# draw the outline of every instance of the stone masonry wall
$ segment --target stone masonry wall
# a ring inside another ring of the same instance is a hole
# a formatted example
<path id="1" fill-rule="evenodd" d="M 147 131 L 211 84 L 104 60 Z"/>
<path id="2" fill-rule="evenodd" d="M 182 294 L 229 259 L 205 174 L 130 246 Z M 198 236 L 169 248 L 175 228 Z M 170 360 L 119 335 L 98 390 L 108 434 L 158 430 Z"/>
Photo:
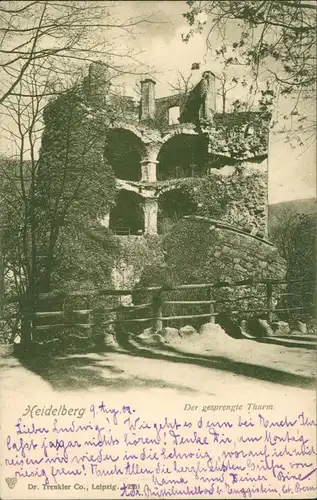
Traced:
<path id="1" fill-rule="evenodd" d="M 208 175 L 200 178 L 175 179 L 157 184 L 159 196 L 167 191 L 174 192 L 176 200 L 180 190 L 189 196 L 191 203 L 197 206 L 196 215 L 215 218 L 239 228 L 253 229 L 267 235 L 267 161 L 256 163 L 244 163 L 238 166 L 234 165 L 226 165 L 220 168 L 210 168 Z"/>
<path id="2" fill-rule="evenodd" d="M 268 188 L 267 165 L 267 161 L 265 160 L 259 164 L 243 163 L 241 170 L 230 176 L 223 177 L 223 181 L 226 185 L 228 195 L 230 200 L 223 217 L 220 218 L 224 221 L 238 228 L 251 228 L 256 229 L 266 235 L 267 233 L 267 192 Z"/>
<path id="3" fill-rule="evenodd" d="M 166 97 L 156 99 L 156 105 L 155 124 L 158 129 L 163 130 L 168 129 L 169 125 L 169 108 L 176 106 L 182 107 L 184 100 L 184 95 L 180 94 L 181 95 L 174 95 Z"/>
<path id="4" fill-rule="evenodd" d="M 279 254 L 277 249 L 267 240 L 244 232 L 218 221 L 208 218 L 192 216 L 182 220 L 173 228 L 173 234 L 166 237 L 165 244 L 167 255 L 167 263 L 180 283 L 192 282 L 200 282 L 235 281 L 253 278 L 258 280 L 271 278 L 275 279 L 284 278 L 286 271 L 286 264 L 284 260 Z M 182 250 L 180 260 L 177 248 Z"/>

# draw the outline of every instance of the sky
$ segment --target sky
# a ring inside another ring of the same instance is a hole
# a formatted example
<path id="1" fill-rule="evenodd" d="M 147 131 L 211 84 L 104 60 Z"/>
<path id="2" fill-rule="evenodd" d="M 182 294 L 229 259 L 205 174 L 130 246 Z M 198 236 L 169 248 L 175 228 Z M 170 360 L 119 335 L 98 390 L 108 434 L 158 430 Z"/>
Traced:
<path id="1" fill-rule="evenodd" d="M 193 83 L 199 80 L 203 71 L 209 69 L 217 74 L 220 70 L 220 66 L 210 54 L 206 55 L 206 46 L 204 36 L 196 35 L 187 43 L 182 42 L 182 34 L 188 32 L 188 26 L 182 14 L 189 10 L 186 2 L 182 0 L 170 0 L 166 1 L 158 0 L 128 1 L 130 0 L 108 2 L 118 19 L 147 18 L 150 22 L 138 24 L 133 35 L 125 32 L 122 37 L 118 39 L 118 48 L 130 48 L 135 50 L 141 69 L 154 77 L 156 81 L 156 98 L 171 94 L 172 90 L 170 83 L 176 81 L 178 70 L 185 75 L 189 74 L 193 62 L 200 62 L 200 69 L 193 72 Z M 286 134 L 282 134 L 280 126 L 271 133 L 269 153 L 269 203 L 275 203 L 295 199 L 302 199 L 316 196 L 316 153 L 314 141 L 305 141 L 304 146 L 293 148 L 285 143 Z M 126 94 L 133 95 L 136 83 L 141 77 L 136 75 L 125 75 L 119 78 L 119 83 L 124 85 Z M 223 43 L 216 32 L 211 39 L 216 49 Z M 241 97 L 240 92 L 244 90 L 240 87 L 238 91 L 233 91 L 232 98 Z M 234 37 L 234 25 L 228 36 Z M 221 110 L 217 102 L 218 110 Z"/>
<path id="2" fill-rule="evenodd" d="M 205 38 L 197 34 L 187 44 L 182 41 L 181 35 L 189 30 L 182 14 L 189 9 L 184 1 L 128 1 L 119 3 L 127 17 L 137 15 L 145 17 L 152 14 L 152 19 L 159 22 L 159 24 L 146 25 L 140 28 L 140 35 L 130 42 L 136 49 L 142 51 L 140 58 L 155 69 L 156 89 L 156 96 L 160 97 L 171 92 L 169 81 L 174 80 L 178 70 L 185 74 L 189 74 L 192 62 L 200 62 L 201 66 L 194 78 L 199 79 L 204 69 L 210 69 L 217 74 L 219 70 L 219 65 L 213 61 L 211 56 L 206 54 Z M 304 145 L 294 147 L 286 142 L 288 134 L 280 130 L 284 124 L 280 124 L 270 135 L 269 158 L 268 164 L 269 172 L 269 191 L 268 195 L 270 204 L 297 199 L 311 198 L 316 196 L 316 142 L 310 138 L 304 141 Z M 216 48 L 220 46 L 222 42 L 216 33 L 212 38 Z M 133 85 L 129 86 L 129 77 L 126 81 L 126 91 L 133 91 Z M 284 102 L 285 111 L 292 103 Z M 238 92 L 242 91 L 241 86 Z"/>
<path id="3" fill-rule="evenodd" d="M 151 23 L 142 24 L 137 29 L 137 35 L 129 38 L 129 43 L 139 54 L 138 58 L 152 69 L 148 72 L 156 78 L 156 93 L 159 98 L 171 92 L 170 82 L 175 80 L 178 71 L 184 74 L 189 74 L 193 62 L 201 62 L 201 67 L 194 77 L 198 81 L 203 70 L 210 69 L 210 60 L 203 61 L 206 50 L 204 38 L 196 35 L 189 43 L 182 42 L 182 34 L 188 33 L 188 26 L 182 14 L 188 11 L 188 7 L 185 1 L 158 1 L 134 1 L 118 2 L 118 15 L 129 17 L 139 16 L 143 18 L 150 16 Z M 133 91 L 133 83 L 129 89 L 129 81 L 132 77 L 126 77 L 126 91 Z M 221 42 L 215 38 L 215 46 L 220 46 Z"/>

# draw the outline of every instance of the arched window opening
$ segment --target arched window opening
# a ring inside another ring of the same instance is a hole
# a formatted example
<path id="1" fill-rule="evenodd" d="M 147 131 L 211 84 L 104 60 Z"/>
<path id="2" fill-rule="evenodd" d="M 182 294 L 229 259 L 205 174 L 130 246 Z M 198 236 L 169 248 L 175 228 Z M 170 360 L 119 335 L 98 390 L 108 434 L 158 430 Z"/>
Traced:
<path id="1" fill-rule="evenodd" d="M 166 180 L 178 178 L 195 177 L 203 177 L 206 173 L 207 139 L 203 137 L 194 135 L 178 134 L 167 141 L 162 147 L 158 155 L 157 178 L 159 180 Z"/>
<path id="2" fill-rule="evenodd" d="M 115 176 L 120 179 L 130 181 L 141 181 L 141 170 L 140 163 L 142 156 L 142 143 L 139 137 L 138 137 L 131 131 L 123 129 L 110 129 L 107 135 L 107 140 L 105 150 L 105 160 L 112 166 Z"/>
<path id="3" fill-rule="evenodd" d="M 178 106 L 174 106 L 168 109 L 169 116 L 168 119 L 169 121 L 169 125 L 172 125 L 179 124 L 180 111 L 180 107 Z"/>
<path id="4" fill-rule="evenodd" d="M 187 193 L 178 189 L 176 190 L 172 190 L 162 194 L 159 198 L 158 203 L 158 234 L 166 234 L 172 227 L 175 224 L 182 218 L 187 215 L 192 215 L 196 213 L 197 209 L 197 205 L 190 197 Z"/>
<path id="5" fill-rule="evenodd" d="M 115 206 L 111 209 L 110 215 L 109 228 L 117 235 L 123 236 L 136 235 L 142 235 L 144 232 L 144 220 L 143 201 L 142 197 L 135 193 L 130 191 L 121 190 L 118 195 Z"/>

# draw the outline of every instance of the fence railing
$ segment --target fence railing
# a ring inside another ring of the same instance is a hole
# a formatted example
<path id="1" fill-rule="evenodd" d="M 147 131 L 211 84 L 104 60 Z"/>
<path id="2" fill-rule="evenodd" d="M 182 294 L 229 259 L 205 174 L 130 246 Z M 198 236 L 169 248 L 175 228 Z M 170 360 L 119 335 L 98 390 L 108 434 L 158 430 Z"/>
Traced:
<path id="1" fill-rule="evenodd" d="M 129 227 L 113 226 L 110 228 L 114 235 L 119 236 L 142 236 L 144 232 L 142 229 L 140 229 L 136 230 Z"/>
<path id="2" fill-rule="evenodd" d="M 244 281 L 192 284 L 188 284 L 165 288 L 157 286 L 129 290 L 105 289 L 67 292 L 60 290 L 40 294 L 38 298 L 42 305 L 37 304 L 32 312 L 28 312 L 32 333 L 55 329 L 61 329 L 72 327 L 91 331 L 95 327 L 105 327 L 112 324 L 138 323 L 136 324 L 148 323 L 157 331 L 161 330 L 165 324 L 172 320 L 195 320 L 206 319 L 206 322 L 214 322 L 217 316 L 225 311 L 232 314 L 264 316 L 270 323 L 277 314 L 302 311 L 313 312 L 315 306 L 314 301 L 314 283 L 301 280 L 255 280 L 249 279 Z M 119 304 L 113 304 L 98 306 L 91 304 L 99 298 L 106 297 L 114 299 L 119 302 L 121 297 L 137 293 L 146 294 L 148 298 L 144 303 L 126 306 Z M 288 305 L 289 297 L 296 295 L 296 291 L 289 291 L 291 287 L 300 284 L 305 285 L 309 288 L 303 292 L 307 297 L 303 305 Z M 183 306 L 189 309 L 194 306 L 197 312 L 184 314 L 169 312 L 176 306 Z M 181 292 L 193 293 L 193 297 L 182 299 L 165 297 L 168 293 Z M 239 296 L 232 296 L 228 290 L 244 289 L 248 292 Z M 70 306 L 68 301 L 75 298 L 85 303 L 85 305 Z M 60 304 L 56 310 L 39 310 L 44 308 L 45 304 L 51 308 L 53 304 Z M 6 303 L 13 304 L 20 300 L 16 297 L 8 297 Z M 263 305 L 250 308 L 253 299 L 257 303 L 262 299 Z M 259 293 L 259 284 L 265 291 L 264 295 Z M 223 296 L 216 296 L 220 290 Z M 247 305 L 241 306 L 243 300 Z M 141 317 L 131 317 L 136 314 Z M 255 291 L 250 293 L 253 286 Z"/>
<path id="3" fill-rule="evenodd" d="M 111 229 L 114 235 L 123 236 L 129 236 L 131 235 L 131 231 L 129 227 L 123 227 L 115 226 L 111 228 Z"/>

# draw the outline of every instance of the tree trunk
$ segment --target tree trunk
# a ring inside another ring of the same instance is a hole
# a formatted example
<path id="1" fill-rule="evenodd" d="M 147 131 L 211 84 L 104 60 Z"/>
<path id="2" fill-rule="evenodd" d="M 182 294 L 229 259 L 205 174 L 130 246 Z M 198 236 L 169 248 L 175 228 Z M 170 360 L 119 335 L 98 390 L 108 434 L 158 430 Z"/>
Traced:
<path id="1" fill-rule="evenodd" d="M 226 111 L 226 95 L 223 91 L 222 96 L 222 113 L 224 114 Z"/>
<path id="2" fill-rule="evenodd" d="M 21 314 L 21 344 L 25 345 L 29 345 L 32 341 L 32 314 L 34 309 L 34 305 L 32 304 L 32 300 L 30 296 L 30 291 L 27 291 L 22 298 L 19 305 Z"/>

